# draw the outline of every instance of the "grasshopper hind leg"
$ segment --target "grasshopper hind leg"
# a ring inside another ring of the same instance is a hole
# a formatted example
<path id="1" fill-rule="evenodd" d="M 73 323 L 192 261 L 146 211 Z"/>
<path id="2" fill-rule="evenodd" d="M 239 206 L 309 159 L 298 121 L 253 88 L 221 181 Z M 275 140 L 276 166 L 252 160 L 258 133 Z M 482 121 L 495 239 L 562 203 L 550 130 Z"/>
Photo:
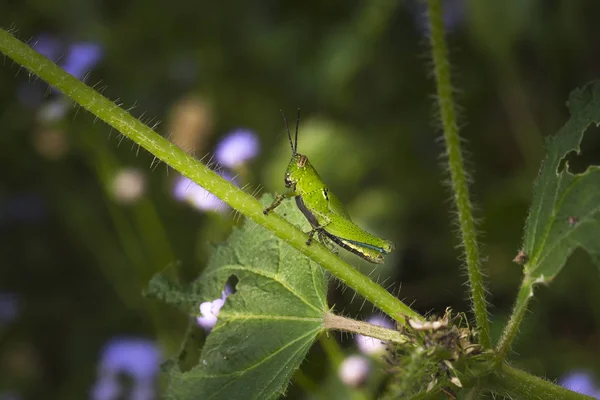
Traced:
<path id="1" fill-rule="evenodd" d="M 325 232 L 321 230 L 321 231 L 318 232 L 317 237 L 318 241 L 330 250 L 333 254 L 338 254 L 338 248 L 335 243 L 329 237 Z"/>
<path id="2" fill-rule="evenodd" d="M 326 224 L 318 226 L 314 226 L 308 233 L 307 231 L 308 238 L 306 242 L 306 245 L 310 245 L 312 242 L 315 234 L 317 234 L 317 238 L 321 240 L 318 240 L 323 243 L 322 238 L 327 235 L 327 234 L 323 228 L 327 225 Z"/>
<path id="3" fill-rule="evenodd" d="M 312 243 L 315 232 L 317 235 L 317 237 L 319 237 L 324 234 L 322 228 L 323 227 L 316 227 L 314 228 L 308 232 L 307 231 L 308 238 L 306 242 L 306 245 L 310 245 Z"/>
<path id="4" fill-rule="evenodd" d="M 326 232 L 322 227 L 316 227 L 307 233 L 309 237 L 306 242 L 307 245 L 310 245 L 312 243 L 314 235 L 317 234 L 317 241 L 322 244 L 335 254 L 338 254 L 337 247 L 335 243 Z"/>

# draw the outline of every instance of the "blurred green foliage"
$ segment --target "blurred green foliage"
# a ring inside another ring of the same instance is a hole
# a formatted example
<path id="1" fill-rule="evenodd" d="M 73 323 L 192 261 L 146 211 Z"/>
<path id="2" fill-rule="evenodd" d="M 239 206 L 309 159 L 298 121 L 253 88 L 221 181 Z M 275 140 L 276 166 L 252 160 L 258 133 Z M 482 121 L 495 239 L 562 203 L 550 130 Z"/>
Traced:
<path id="1" fill-rule="evenodd" d="M 303 109 L 299 145 L 360 224 L 396 242 L 398 250 L 377 270 L 349 255 L 348 260 L 396 291 L 418 311 L 442 313 L 447 305 L 461 312 L 469 308 L 450 203 L 432 98 L 433 88 L 422 17 L 423 8 L 417 1 L 329 2 L 276 2 L 108 1 L 7 1 L 2 6 L 0 26 L 16 28 L 22 40 L 46 33 L 68 42 L 85 40 L 101 44 L 105 56 L 85 80 L 102 88 L 105 95 L 134 108 L 133 114 L 151 122 L 164 121 L 157 129 L 164 135 L 174 135 L 186 115 L 184 106 L 191 103 L 196 116 L 193 132 L 182 134 L 199 158 L 211 152 L 224 134 L 237 126 L 252 129 L 261 139 L 262 155 L 237 169 L 239 185 L 281 192 L 288 151 L 279 110 Z M 66 117 L 49 122 L 40 119 L 40 108 L 29 108 L 20 100 L 24 85 L 38 84 L 6 59 L 0 68 L 0 207 L 1 251 L 0 291 L 15 294 L 18 316 L 10 322 L 0 322 L 0 389 L 21 393 L 25 398 L 85 398 L 96 378 L 96 368 L 103 344 L 116 334 L 157 337 L 166 356 L 176 352 L 188 319 L 171 308 L 143 298 L 141 292 L 151 275 L 175 263 L 181 280 L 190 280 L 202 271 L 210 251 L 208 243 L 221 241 L 237 221 L 234 213 L 202 213 L 172 197 L 174 173 L 152 163 L 152 159 L 84 112 L 70 107 Z M 478 207 L 494 330 L 498 335 L 514 301 L 521 268 L 511 262 L 518 249 L 533 183 L 543 152 L 543 137 L 556 132 L 568 116 L 564 104 L 571 89 L 599 76 L 600 4 L 595 0 L 517 1 L 446 1 L 448 37 L 471 173 L 473 198 Z M 550 288 L 540 290 L 517 340 L 513 358 L 519 367 L 553 379 L 576 367 L 600 373 L 599 344 L 598 273 L 584 253 L 578 250 Z M 147 185 L 143 197 L 127 204 L 113 195 L 115 173 L 131 166 L 143 172 Z M 367 317 L 372 310 L 350 292 L 333 286 L 329 302 L 350 315 Z M 302 369 L 304 378 L 320 382 L 324 355 L 316 348 Z M 582 163 L 599 162 L 600 135 L 584 137 Z M 290 396 L 302 396 L 302 385 L 292 386 Z M 342 343 L 350 348 L 354 343 L 344 336 Z"/>

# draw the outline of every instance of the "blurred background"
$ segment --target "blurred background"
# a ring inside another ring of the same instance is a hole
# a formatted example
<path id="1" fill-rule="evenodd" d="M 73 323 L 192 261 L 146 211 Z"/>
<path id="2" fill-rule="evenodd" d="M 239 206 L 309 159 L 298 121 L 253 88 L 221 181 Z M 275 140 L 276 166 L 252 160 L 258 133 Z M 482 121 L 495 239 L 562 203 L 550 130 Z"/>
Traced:
<path id="1" fill-rule="evenodd" d="M 292 122 L 298 107 L 302 109 L 299 145 L 360 226 L 397 243 L 385 266 L 374 267 L 352 255 L 340 254 L 422 313 L 442 313 L 446 307 L 468 312 L 469 305 L 444 163 L 436 113 L 423 5 L 417 1 L 257 1 L 203 2 L 185 1 L 3 0 L 0 27 L 17 29 L 16 35 L 70 73 L 94 86 L 190 153 L 211 162 L 222 175 L 250 193 L 284 191 L 283 176 L 290 153 L 279 110 L 283 109 Z M 153 161 L 153 157 L 5 58 L 0 67 L 0 376 L 0 400 L 39 399 L 152 399 L 160 397 L 160 364 L 178 351 L 189 316 L 141 296 L 149 277 L 171 265 L 183 281 L 193 280 L 202 270 L 210 254 L 210 244 L 222 241 L 241 218 L 207 192 Z M 512 262 L 519 248 L 532 187 L 543 152 L 543 138 L 556 132 L 569 116 L 564 103 L 572 89 L 600 76 L 600 3 L 593 0 L 445 0 L 444 10 L 462 129 L 479 223 L 494 335 L 498 336 L 509 314 L 521 276 L 520 267 Z M 511 358 L 519 367 L 600 397 L 600 319 L 598 270 L 583 251 L 576 251 L 551 287 L 538 289 Z M 319 373 L 328 365 L 317 344 L 290 387 L 290 398 L 316 398 L 341 381 L 335 375 Z M 359 319 L 378 318 L 371 306 L 333 284 L 329 303 Z M 359 357 L 365 371 L 379 363 L 353 337 L 338 337 L 346 354 Z M 600 135 L 588 134 L 579 161 L 582 165 L 599 160 Z M 340 371 L 340 378 L 350 387 L 366 382 L 363 391 L 368 397 L 381 378 L 346 379 Z"/>

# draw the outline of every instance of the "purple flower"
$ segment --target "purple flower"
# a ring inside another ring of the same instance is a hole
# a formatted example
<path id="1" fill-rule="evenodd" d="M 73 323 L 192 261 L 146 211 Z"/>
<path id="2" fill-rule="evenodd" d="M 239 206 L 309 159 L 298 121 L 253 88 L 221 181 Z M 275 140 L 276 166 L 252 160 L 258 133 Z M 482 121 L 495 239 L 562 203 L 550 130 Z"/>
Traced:
<path id="1" fill-rule="evenodd" d="M 212 302 L 205 302 L 201 303 L 199 307 L 201 315 L 197 317 L 197 323 L 207 331 L 209 331 L 216 325 L 218 317 L 220 310 L 224 304 L 226 299 L 229 294 L 231 294 L 231 290 L 226 286 L 222 294 L 221 298 L 213 300 Z"/>
<path id="2" fill-rule="evenodd" d="M 176 199 L 187 202 L 196 208 L 202 211 L 217 211 L 222 212 L 227 210 L 227 206 L 221 200 L 211 193 L 188 178 L 181 176 L 176 181 L 173 189 L 173 193 Z M 233 178 L 224 172 L 219 174 L 228 180 L 233 181 Z"/>
<path id="3" fill-rule="evenodd" d="M 60 50 L 62 46 L 61 42 L 56 38 L 49 34 L 43 33 L 36 37 L 32 42 L 32 48 L 38 52 L 51 60 L 55 61 L 57 58 Z"/>
<path id="4" fill-rule="evenodd" d="M 140 379 L 152 378 L 158 373 L 161 360 L 161 356 L 160 351 L 157 345 L 153 340 L 134 337 L 117 337 L 108 342 L 104 347 L 100 370 L 105 371 L 124 372 Z"/>
<path id="5" fill-rule="evenodd" d="M 215 151 L 215 157 L 218 163 L 229 168 L 234 168 L 248 161 L 256 156 L 259 152 L 259 142 L 257 136 L 252 131 L 244 129 L 240 129 L 232 132 L 226 136 L 219 142 Z"/>
<path id="6" fill-rule="evenodd" d="M 102 47 L 98 44 L 89 42 L 75 42 L 69 46 L 66 52 L 66 58 L 61 65 L 68 73 L 79 79 L 83 79 L 88 72 L 99 62 L 103 55 Z M 32 41 L 32 47 L 38 52 L 56 63 L 61 53 L 65 52 L 64 45 L 60 40 L 48 34 L 42 34 Z M 33 108 L 39 107 L 43 103 L 45 87 L 41 82 L 36 81 L 28 84 L 21 85 L 18 90 L 17 94 L 20 101 L 25 106 Z M 49 109 L 44 110 L 40 118 L 45 122 L 48 115 L 51 121 L 62 117 L 67 111 L 67 102 L 62 101 L 52 104 Z M 60 93 L 55 87 L 51 89 L 55 94 Z"/>
<path id="7" fill-rule="evenodd" d="M 20 85 L 17 92 L 17 96 L 21 104 L 31 108 L 36 108 L 42 104 L 44 99 L 44 94 L 45 86 L 39 81 L 35 81 Z M 56 61 L 58 57 L 63 45 L 59 39 L 47 33 L 42 33 L 32 40 L 31 43 L 32 48 L 41 54 L 53 61 Z"/>
<path id="8" fill-rule="evenodd" d="M 91 400 L 111 400 L 119 398 L 123 395 L 123 390 L 118 379 L 120 374 L 127 374 L 134 380 L 128 398 L 135 400 L 151 400 L 155 398 L 155 382 L 159 372 L 162 358 L 159 348 L 154 341 L 148 339 L 123 337 L 113 339 L 104 347 L 101 361 L 98 368 L 99 378 L 92 389 Z"/>
<path id="9" fill-rule="evenodd" d="M 593 378 L 589 373 L 582 371 L 574 371 L 562 377 L 559 381 L 559 385 L 573 391 L 600 399 L 600 389 L 595 384 Z"/>
<path id="10" fill-rule="evenodd" d="M 0 327 L 9 323 L 14 320 L 17 316 L 19 312 L 18 302 L 15 294 L 11 293 L 4 292 L 0 292 Z"/>
<path id="11" fill-rule="evenodd" d="M 68 73 L 79 79 L 83 79 L 86 73 L 94 67 L 99 62 L 102 57 L 103 53 L 101 46 L 99 44 L 86 42 L 76 42 L 70 46 L 68 55 L 62 67 Z"/>

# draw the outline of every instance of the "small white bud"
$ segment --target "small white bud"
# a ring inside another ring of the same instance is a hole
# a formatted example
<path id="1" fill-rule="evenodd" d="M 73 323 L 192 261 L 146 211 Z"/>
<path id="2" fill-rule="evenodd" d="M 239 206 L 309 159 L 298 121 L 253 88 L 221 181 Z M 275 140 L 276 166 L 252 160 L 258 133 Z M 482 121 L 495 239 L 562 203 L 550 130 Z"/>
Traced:
<path id="1" fill-rule="evenodd" d="M 354 388 L 361 386 L 366 380 L 370 372 L 370 363 L 368 359 L 359 355 L 353 355 L 346 358 L 340 365 L 338 372 L 339 377 L 342 382 L 347 385 Z"/>
<path id="2" fill-rule="evenodd" d="M 355 338 L 357 345 L 358 349 L 364 354 L 369 355 L 379 355 L 385 352 L 386 348 L 386 343 L 378 339 L 358 334 Z M 373 315 L 366 321 L 371 324 L 387 328 L 392 328 L 393 326 L 391 322 L 383 317 L 378 315 Z"/>
<path id="3" fill-rule="evenodd" d="M 117 172 L 114 177 L 112 183 L 112 191 L 115 199 L 123 203 L 132 203 L 139 199 L 144 194 L 146 185 L 145 175 L 139 170 L 132 168 L 124 168 Z"/>
<path id="4" fill-rule="evenodd" d="M 222 297 L 214 300 L 210 302 L 205 302 L 201 303 L 199 307 L 201 315 L 196 317 L 197 319 L 197 323 L 207 331 L 209 331 L 216 325 L 220 311 L 224 304 L 228 294 L 228 288 L 226 287 L 222 293 Z"/>

